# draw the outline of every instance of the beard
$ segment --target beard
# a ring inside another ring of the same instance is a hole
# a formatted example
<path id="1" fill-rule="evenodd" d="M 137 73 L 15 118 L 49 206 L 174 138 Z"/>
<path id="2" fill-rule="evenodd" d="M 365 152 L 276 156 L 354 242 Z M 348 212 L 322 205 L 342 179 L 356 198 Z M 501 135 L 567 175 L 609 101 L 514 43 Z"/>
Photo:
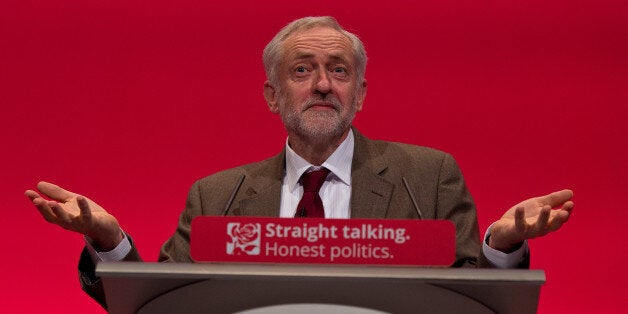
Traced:
<path id="1" fill-rule="evenodd" d="M 316 140 L 325 141 L 342 136 L 347 131 L 351 124 L 357 110 L 356 96 L 352 98 L 350 106 L 346 107 L 332 94 L 328 94 L 323 97 L 313 96 L 304 101 L 301 106 L 296 106 L 287 99 L 284 94 L 279 96 L 280 102 L 279 106 L 281 119 L 288 133 L 293 133 L 303 138 L 314 141 Z M 332 105 L 333 109 L 325 110 L 310 110 L 311 107 L 322 102 L 325 102 Z"/>

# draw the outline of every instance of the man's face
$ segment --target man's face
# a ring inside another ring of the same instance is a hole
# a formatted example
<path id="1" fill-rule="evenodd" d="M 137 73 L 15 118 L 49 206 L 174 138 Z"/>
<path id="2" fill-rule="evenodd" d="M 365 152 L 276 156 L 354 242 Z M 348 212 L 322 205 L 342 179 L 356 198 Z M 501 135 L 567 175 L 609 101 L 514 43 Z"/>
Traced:
<path id="1" fill-rule="evenodd" d="M 289 135 L 312 139 L 329 139 L 344 136 L 348 131 L 356 112 L 361 110 L 366 90 L 366 81 L 358 82 L 351 41 L 334 29 L 326 27 L 316 27 L 309 30 L 297 32 L 289 36 L 285 41 L 282 48 L 282 59 L 278 70 L 279 86 L 272 86 L 270 82 L 265 83 L 265 95 L 271 111 L 280 114 Z"/>

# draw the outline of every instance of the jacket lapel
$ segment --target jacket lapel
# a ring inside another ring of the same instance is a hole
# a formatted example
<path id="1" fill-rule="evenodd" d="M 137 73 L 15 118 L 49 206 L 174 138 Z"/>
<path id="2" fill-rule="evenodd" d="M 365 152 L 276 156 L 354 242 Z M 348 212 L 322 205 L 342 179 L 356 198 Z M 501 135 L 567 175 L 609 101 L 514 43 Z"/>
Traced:
<path id="1" fill-rule="evenodd" d="M 391 199 L 394 188 L 394 185 L 385 179 L 383 175 L 388 168 L 388 162 L 381 155 L 374 145 L 354 128 L 353 130 L 355 137 L 355 145 L 352 166 L 352 173 L 351 218 L 385 218 Z"/>
<path id="2" fill-rule="evenodd" d="M 235 216 L 260 216 L 279 217 L 281 192 L 285 166 L 285 150 L 278 155 L 264 162 L 269 164 L 245 171 L 245 177 L 234 201 L 234 207 L 230 212 Z"/>

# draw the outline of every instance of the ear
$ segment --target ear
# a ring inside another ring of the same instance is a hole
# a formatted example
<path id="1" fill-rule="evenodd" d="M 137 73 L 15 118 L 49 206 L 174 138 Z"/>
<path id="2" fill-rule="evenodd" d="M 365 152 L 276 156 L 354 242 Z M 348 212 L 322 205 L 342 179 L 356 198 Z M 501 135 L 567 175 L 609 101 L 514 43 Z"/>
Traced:
<path id="1" fill-rule="evenodd" d="M 362 85 L 357 94 L 357 98 L 356 102 L 357 106 L 357 111 L 361 111 L 363 106 L 363 103 L 365 99 L 367 90 L 367 81 L 365 80 L 363 80 Z"/>
<path id="2" fill-rule="evenodd" d="M 272 113 L 279 113 L 279 111 L 277 99 L 277 95 L 275 87 L 267 80 L 264 84 L 264 89 L 263 94 L 269 108 Z"/>

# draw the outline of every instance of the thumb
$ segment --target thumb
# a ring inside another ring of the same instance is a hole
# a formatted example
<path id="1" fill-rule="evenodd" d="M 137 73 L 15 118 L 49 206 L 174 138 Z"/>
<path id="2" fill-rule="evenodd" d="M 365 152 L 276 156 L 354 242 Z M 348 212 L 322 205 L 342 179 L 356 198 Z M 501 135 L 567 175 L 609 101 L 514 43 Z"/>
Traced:
<path id="1" fill-rule="evenodd" d="M 89 206 L 89 204 L 86 198 L 82 196 L 78 196 L 77 198 L 77 202 L 80 210 L 80 214 L 83 218 L 84 220 L 89 221 L 91 218 L 91 210 Z"/>

